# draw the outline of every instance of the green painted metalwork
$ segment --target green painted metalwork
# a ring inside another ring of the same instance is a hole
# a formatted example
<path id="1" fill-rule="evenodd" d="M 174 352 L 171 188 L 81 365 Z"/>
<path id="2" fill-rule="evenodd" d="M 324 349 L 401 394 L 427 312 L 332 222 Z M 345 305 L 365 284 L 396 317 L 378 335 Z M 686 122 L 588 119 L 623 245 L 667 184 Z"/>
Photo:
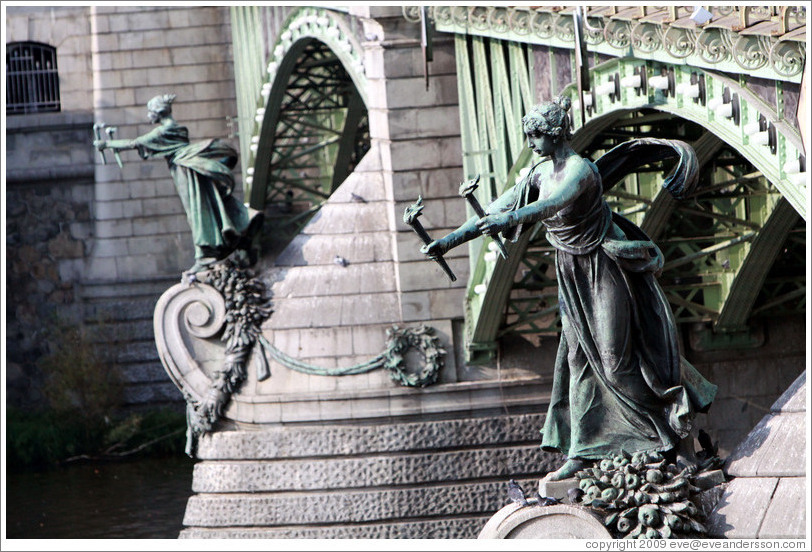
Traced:
<path id="1" fill-rule="evenodd" d="M 274 8 L 233 7 L 235 57 L 246 56 L 237 67 L 238 97 L 240 108 L 240 136 L 244 159 L 246 197 L 252 207 L 265 212 L 267 223 L 265 248 L 278 249 L 293 237 L 348 175 L 369 148 L 369 135 L 366 105 L 366 80 L 362 61 L 363 53 L 348 16 L 324 9 L 310 7 L 295 9 L 273 30 L 274 42 L 257 31 L 273 15 L 279 15 Z"/>
<path id="2" fill-rule="evenodd" d="M 456 41 L 456 53 L 458 73 L 461 127 L 463 144 L 463 168 L 467 179 L 480 174 L 483 184 L 475 193 L 482 204 L 486 205 L 505 189 L 505 183 L 515 181 L 519 170 L 529 162 L 529 151 L 525 146 L 520 122 L 522 116 L 532 106 L 531 67 L 524 45 L 498 41 L 489 41 L 474 37 L 469 39 L 457 36 Z M 467 319 L 491 320 L 489 324 L 497 324 L 502 317 L 502 310 L 512 279 L 521 256 L 513 253 L 522 249 L 521 243 L 507 244 L 509 255 L 506 265 L 500 264 L 497 273 L 492 258 L 496 253 L 489 248 L 490 239 L 472 241 L 469 253 L 474 276 L 469 280 L 466 303 Z M 467 336 L 466 342 L 487 355 L 493 354 L 495 340 L 478 335 L 475 326 L 466 325 L 473 333 Z M 494 297 L 492 291 L 503 295 Z M 480 287 L 485 281 L 491 284 Z"/>
<path id="3" fill-rule="evenodd" d="M 589 52 L 673 64 L 683 64 L 702 69 L 800 83 L 805 59 L 805 43 L 806 9 L 801 6 L 787 6 L 754 15 L 753 7 L 711 7 L 714 18 L 706 25 L 697 25 L 690 18 L 691 12 L 684 7 L 588 7 L 586 20 L 588 25 L 585 35 Z M 438 31 L 484 37 L 520 43 L 539 44 L 572 50 L 574 46 L 572 7 L 433 6 L 430 13 Z"/>
<path id="4" fill-rule="evenodd" d="M 586 107 L 585 125 L 577 130 L 572 143 L 577 152 L 593 157 L 628 138 L 645 136 L 676 137 L 693 143 L 704 168 L 701 192 L 689 201 L 677 202 L 658 192 L 667 166 L 657 166 L 626 179 L 609 193 L 610 205 L 656 236 L 667 261 L 661 281 L 679 322 L 712 323 L 715 331 L 741 331 L 753 314 L 765 315 L 777 306 L 797 305 L 805 284 L 796 275 L 788 284 L 768 276 L 780 246 L 787 238 L 797 217 L 806 218 L 806 183 L 800 136 L 780 115 L 743 86 L 726 77 L 692 68 L 629 58 L 607 62 L 591 69 L 591 88 L 597 92 Z M 538 228 L 512 247 L 510 260 L 504 261 L 486 246 L 471 247 L 472 268 L 466 303 L 466 335 L 469 361 L 485 360 L 494 352 L 497 339 L 506 332 L 536 334 L 557 333 L 559 325 L 552 249 Z M 457 36 L 461 117 L 471 119 L 483 96 L 494 104 L 511 105 L 501 97 L 508 93 L 503 87 L 490 87 L 490 97 L 476 88 L 473 81 L 491 73 L 479 63 L 465 65 L 468 43 L 486 44 L 486 38 Z M 486 152 L 486 161 L 510 151 L 518 139 L 505 136 L 501 144 L 485 140 L 504 127 L 506 133 L 521 133 L 521 125 L 509 126 L 508 110 L 493 111 L 504 119 L 500 125 L 489 117 L 479 117 L 476 139 L 462 142 L 466 160 Z M 493 183 L 495 193 L 501 193 L 530 162 L 529 149 L 515 157 L 508 178 Z M 501 48 L 514 49 L 522 45 L 492 40 Z M 481 164 L 466 166 L 466 173 L 483 168 Z M 573 113 L 576 128 L 580 124 L 580 113 Z M 775 291 L 764 298 L 763 286 Z M 573 85 L 567 89 L 575 101 Z"/>

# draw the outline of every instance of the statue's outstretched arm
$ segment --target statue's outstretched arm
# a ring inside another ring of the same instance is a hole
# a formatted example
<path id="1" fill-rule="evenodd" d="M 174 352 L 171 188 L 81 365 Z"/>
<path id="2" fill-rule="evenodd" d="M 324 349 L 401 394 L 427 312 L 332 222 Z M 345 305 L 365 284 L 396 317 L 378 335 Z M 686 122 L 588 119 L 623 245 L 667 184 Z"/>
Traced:
<path id="1" fill-rule="evenodd" d="M 434 241 L 429 244 L 422 247 L 421 252 L 433 257 L 438 256 L 442 256 L 445 252 L 466 242 L 476 238 L 484 233 L 479 229 L 478 223 L 481 219 L 477 216 L 473 216 L 462 225 L 455 230 L 443 237 Z M 510 209 L 510 206 L 517 204 L 515 196 L 518 192 L 519 186 L 514 186 L 497 199 L 486 208 L 486 213 L 499 212 Z"/>
<path id="2" fill-rule="evenodd" d="M 581 185 L 587 175 L 572 175 L 572 177 L 559 180 L 552 179 L 543 185 L 548 195 L 517 209 L 490 214 L 477 221 L 477 227 L 482 234 L 491 234 L 504 231 L 519 224 L 531 224 L 549 217 L 553 215 L 571 203 L 580 193 L 582 189 Z"/>
<path id="3" fill-rule="evenodd" d="M 135 140 L 98 140 L 94 141 L 94 146 L 101 151 L 105 149 L 120 150 L 125 150 L 134 149 L 138 146 Z"/>

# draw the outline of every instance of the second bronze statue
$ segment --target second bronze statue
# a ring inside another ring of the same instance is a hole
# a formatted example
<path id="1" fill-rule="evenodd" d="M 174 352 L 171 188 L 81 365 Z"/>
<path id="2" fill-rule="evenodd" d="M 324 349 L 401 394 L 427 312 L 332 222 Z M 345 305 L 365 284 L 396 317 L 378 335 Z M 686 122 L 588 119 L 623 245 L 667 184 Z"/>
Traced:
<path id="1" fill-rule="evenodd" d="M 192 234 L 196 262 L 184 273 L 191 274 L 207 269 L 213 263 L 236 253 L 241 263 L 250 265 L 256 261 L 256 251 L 251 243 L 262 226 L 263 214 L 246 206 L 233 195 L 235 183 L 232 171 L 238 160 L 237 151 L 219 138 L 190 143 L 187 128 L 178 124 L 172 116 L 172 104 L 175 99 L 174 93 L 153 97 L 147 104 L 149 122 L 158 125 L 150 132 L 131 140 L 94 140 L 94 146 L 100 151 L 110 149 L 116 152 L 135 149 L 143 160 L 159 156 L 166 159 L 177 192 L 182 202 Z"/>

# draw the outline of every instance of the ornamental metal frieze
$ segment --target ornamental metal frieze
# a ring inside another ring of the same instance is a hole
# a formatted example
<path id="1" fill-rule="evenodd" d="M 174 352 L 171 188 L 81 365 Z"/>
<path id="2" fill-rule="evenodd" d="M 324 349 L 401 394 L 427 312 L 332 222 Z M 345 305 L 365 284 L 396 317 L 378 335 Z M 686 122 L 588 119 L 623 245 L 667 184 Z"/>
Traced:
<path id="1" fill-rule="evenodd" d="M 804 64 L 806 44 L 805 31 L 807 8 L 800 6 L 764 7 L 711 7 L 706 21 L 699 19 L 689 7 L 593 7 L 585 8 L 585 40 L 591 50 L 597 53 L 625 57 L 631 47 L 634 57 L 667 61 L 671 58 L 688 60 L 691 65 L 730 72 L 748 73 L 754 76 L 799 82 Z M 575 43 L 572 7 L 433 6 L 428 8 L 428 14 L 439 31 L 462 34 L 470 34 L 572 49 Z M 403 15 L 409 21 L 419 21 L 418 7 L 403 7 Z"/>

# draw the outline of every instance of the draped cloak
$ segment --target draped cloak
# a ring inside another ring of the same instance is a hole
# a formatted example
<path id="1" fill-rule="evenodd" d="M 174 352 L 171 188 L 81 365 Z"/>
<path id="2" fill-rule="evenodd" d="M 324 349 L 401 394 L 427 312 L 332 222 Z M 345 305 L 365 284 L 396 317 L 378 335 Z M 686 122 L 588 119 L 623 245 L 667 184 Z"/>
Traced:
<path id="1" fill-rule="evenodd" d="M 611 211 L 603 197 L 602 172 L 612 174 L 613 183 L 623 177 L 612 170 L 646 162 L 645 152 L 661 156 L 663 145 L 672 155 L 676 147 L 672 140 L 652 145 L 650 140 L 626 144 L 621 150 L 609 152 L 605 159 L 589 164 L 595 173 L 584 191 L 569 205 L 544 221 L 548 240 L 555 248 L 562 332 L 555 364 L 553 390 L 543 430 L 542 448 L 585 459 L 598 459 L 613 452 L 662 451 L 672 449 L 689 433 L 694 414 L 708 410 L 717 389 L 680 356 L 674 319 L 669 305 L 655 277 L 664 264 L 660 249 L 634 223 Z M 501 210 L 515 210 L 538 198 L 538 189 L 533 190 L 535 166 L 514 192 L 512 205 L 503 204 Z M 680 164 L 664 186 L 677 195 L 687 186 L 685 181 L 674 183 L 680 171 L 695 169 L 679 150 Z M 520 226 L 505 233 L 505 237 L 515 241 L 521 231 Z"/>
<path id="2" fill-rule="evenodd" d="M 236 165 L 238 157 L 236 150 L 222 141 L 215 139 L 189 144 L 188 129 L 173 122 L 167 125 L 160 125 L 148 133 L 135 139 L 136 148 L 141 158 L 165 157 L 177 191 L 182 202 L 192 234 L 195 247 L 195 258 L 210 257 L 223 258 L 237 248 L 248 249 L 251 238 L 261 224 L 262 214 L 257 212 L 249 214 L 248 209 L 232 195 L 234 184 L 232 170 Z"/>

